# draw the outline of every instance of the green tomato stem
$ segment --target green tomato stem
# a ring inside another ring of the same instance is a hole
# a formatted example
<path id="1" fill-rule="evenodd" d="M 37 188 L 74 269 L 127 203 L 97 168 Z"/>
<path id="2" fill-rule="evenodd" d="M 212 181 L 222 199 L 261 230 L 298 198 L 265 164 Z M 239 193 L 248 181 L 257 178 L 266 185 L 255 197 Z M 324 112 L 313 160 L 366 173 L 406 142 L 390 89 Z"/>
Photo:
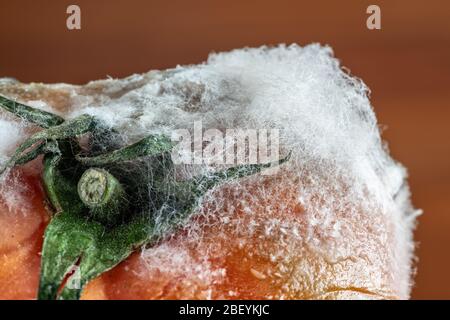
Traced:
<path id="1" fill-rule="evenodd" d="M 83 203 L 89 208 L 92 215 L 95 219 L 108 225 L 112 225 L 119 221 L 122 212 L 124 212 L 123 207 L 127 203 L 124 190 L 121 184 L 114 176 L 104 169 L 96 168 L 90 168 L 84 172 L 78 183 L 78 194 Z"/>

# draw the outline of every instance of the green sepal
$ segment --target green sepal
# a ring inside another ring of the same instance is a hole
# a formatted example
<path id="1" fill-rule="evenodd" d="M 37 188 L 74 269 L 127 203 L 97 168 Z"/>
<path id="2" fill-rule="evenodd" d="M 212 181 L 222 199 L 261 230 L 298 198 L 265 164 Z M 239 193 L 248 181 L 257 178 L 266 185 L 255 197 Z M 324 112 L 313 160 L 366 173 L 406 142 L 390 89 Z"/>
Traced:
<path id="1" fill-rule="evenodd" d="M 209 174 L 205 174 L 199 177 L 194 177 L 191 181 L 187 182 L 190 187 L 192 193 L 200 196 L 210 189 L 226 181 L 242 178 L 253 175 L 262 171 L 262 170 L 281 165 L 282 164 L 289 160 L 291 156 L 291 151 L 287 156 L 280 160 L 275 162 L 262 164 L 250 164 L 240 165 L 223 170 L 215 172 Z"/>
<path id="2" fill-rule="evenodd" d="M 33 123 L 39 126 L 44 128 L 48 128 L 59 125 L 65 121 L 63 118 L 54 114 L 25 105 L 12 100 L 0 95 L 0 107 L 1 107 L 17 116 L 22 119 L 29 122 Z"/>
<path id="3" fill-rule="evenodd" d="M 139 247 L 145 244 L 152 246 L 184 225 L 191 218 L 205 193 L 223 182 L 249 176 L 274 165 L 275 163 L 238 166 L 182 182 L 175 181 L 173 163 L 169 155 L 173 145 L 170 139 L 163 135 L 152 135 L 126 147 L 111 151 L 120 141 L 114 141 L 120 134 L 105 126 L 94 117 L 86 115 L 65 122 L 57 116 L 14 102 L 0 96 L 0 106 L 26 120 L 36 123 L 47 129 L 33 135 L 19 147 L 5 168 L 23 164 L 34 159 L 41 154 L 45 155 L 43 159 L 44 168 L 42 178 L 47 197 L 56 211 L 45 232 L 42 254 L 38 299 L 79 299 L 83 287 L 92 279 L 111 269 L 125 259 Z M 81 200 L 78 185 L 83 172 L 91 170 L 94 166 L 107 173 L 112 187 L 106 194 L 104 205 L 95 208 Z M 84 157 L 79 156 L 81 148 L 75 138 L 86 133 L 91 133 L 91 147 L 88 155 Z M 64 284 L 64 280 L 75 265 L 78 269 L 79 285 L 76 289 Z M 120 205 L 116 202 L 130 202 L 130 207 Z M 117 213 L 116 217 L 109 217 L 112 209 Z M 277 163 L 281 164 L 289 159 L 290 155 Z M 149 161 L 142 157 L 153 157 Z"/>
<path id="4" fill-rule="evenodd" d="M 95 238 L 81 255 L 78 266 L 79 288 L 73 288 L 64 287 L 58 299 L 71 300 L 75 300 L 79 299 L 83 288 L 89 281 L 111 269 L 124 260 L 140 246 L 147 242 L 151 239 L 151 234 L 152 226 L 149 221 L 149 217 L 142 216 L 134 218 L 134 220 L 126 224 L 118 226 L 112 229 L 106 229 L 101 233 L 94 233 Z"/>
<path id="5" fill-rule="evenodd" d="M 57 298 L 58 291 L 64 278 L 72 269 L 85 251 L 92 247 L 95 242 L 96 237 L 102 234 L 104 228 L 101 224 L 87 220 L 81 215 L 77 213 L 68 211 L 69 212 L 61 212 L 55 215 L 47 227 L 44 236 L 44 240 L 42 252 L 40 279 L 38 295 L 38 299 L 43 300 L 53 300 Z"/>
<path id="6" fill-rule="evenodd" d="M 60 125 L 49 128 L 50 129 L 43 130 L 33 135 L 20 145 L 15 152 L 4 168 L 0 169 L 0 174 L 4 172 L 7 168 L 15 166 L 17 164 L 23 164 L 25 159 L 30 159 L 42 153 L 43 144 L 44 144 L 48 141 L 54 140 L 53 141 L 75 137 L 95 130 L 98 122 L 91 116 L 87 115 L 83 115 L 75 119 L 67 121 Z M 39 145 L 29 153 L 24 152 L 35 144 Z"/>
<path id="7" fill-rule="evenodd" d="M 172 141 L 167 137 L 163 135 L 151 135 L 129 146 L 107 153 L 92 157 L 86 157 L 76 156 L 77 160 L 83 164 L 89 166 L 103 166 L 132 160 L 146 156 L 156 156 L 171 151 L 173 147 Z"/>

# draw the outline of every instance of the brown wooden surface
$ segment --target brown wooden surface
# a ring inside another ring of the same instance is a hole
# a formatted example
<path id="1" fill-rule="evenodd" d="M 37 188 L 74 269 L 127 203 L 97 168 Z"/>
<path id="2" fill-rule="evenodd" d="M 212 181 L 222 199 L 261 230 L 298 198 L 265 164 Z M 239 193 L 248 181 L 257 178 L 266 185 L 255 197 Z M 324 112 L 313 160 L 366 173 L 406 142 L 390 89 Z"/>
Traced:
<path id="1" fill-rule="evenodd" d="M 450 200 L 450 89 L 450 2 L 443 0 L 413 1 L 401 0 L 379 1 L 264 1 L 217 1 L 81 0 L 75 1 L 57 0 L 0 0 L 0 76 L 11 76 L 25 82 L 66 82 L 81 83 L 106 76 L 121 77 L 137 72 L 170 67 L 180 64 L 197 63 L 205 59 L 209 52 L 227 50 L 237 47 L 296 42 L 302 44 L 317 42 L 330 44 L 344 65 L 367 83 L 372 90 L 372 101 L 380 122 L 386 128 L 384 135 L 394 156 L 409 168 L 414 205 L 425 210 L 416 233 L 419 261 L 413 298 L 450 298 Z M 65 26 L 66 7 L 73 3 L 80 4 L 82 12 L 82 31 L 68 31 Z M 370 31 L 365 27 L 366 7 L 374 2 L 382 9 L 382 31 Z"/>

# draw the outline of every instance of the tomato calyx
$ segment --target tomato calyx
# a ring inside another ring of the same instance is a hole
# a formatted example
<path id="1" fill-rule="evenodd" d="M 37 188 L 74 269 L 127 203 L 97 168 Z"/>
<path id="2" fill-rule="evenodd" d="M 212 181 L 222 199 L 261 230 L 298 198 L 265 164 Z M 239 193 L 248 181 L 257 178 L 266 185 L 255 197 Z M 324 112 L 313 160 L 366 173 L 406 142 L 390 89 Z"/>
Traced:
<path id="1" fill-rule="evenodd" d="M 114 267 L 141 246 L 154 244 L 184 225 L 193 214 L 206 192 L 227 181 L 250 176 L 274 165 L 273 163 L 241 165 L 216 172 L 199 176 L 186 181 L 176 181 L 171 154 L 174 143 L 166 135 L 150 135 L 133 144 L 119 148 L 111 143 L 121 134 L 113 128 L 109 128 L 98 119 L 90 115 L 84 114 L 74 119 L 65 120 L 58 116 L 21 104 L 0 96 L 0 107 L 25 120 L 40 126 L 45 129 L 33 135 L 20 145 L 5 167 L 0 169 L 0 174 L 8 168 L 24 164 L 44 154 L 42 180 L 47 198 L 55 212 L 45 231 L 42 253 L 40 281 L 38 293 L 38 299 L 79 299 L 83 288 L 89 281 Z M 84 152 L 79 138 L 88 135 L 90 149 Z M 280 164 L 288 160 L 289 156 L 276 163 Z"/>

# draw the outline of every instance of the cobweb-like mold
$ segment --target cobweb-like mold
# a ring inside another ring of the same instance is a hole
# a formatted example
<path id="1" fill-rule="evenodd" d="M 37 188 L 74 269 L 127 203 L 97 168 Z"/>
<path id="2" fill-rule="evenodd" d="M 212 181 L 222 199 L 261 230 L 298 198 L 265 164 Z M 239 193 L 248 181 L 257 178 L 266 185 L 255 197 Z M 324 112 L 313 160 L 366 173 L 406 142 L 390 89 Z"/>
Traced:
<path id="1" fill-rule="evenodd" d="M 241 49 L 212 55 L 203 64 L 179 67 L 165 71 L 154 71 L 120 80 L 110 79 L 92 82 L 80 87 L 61 84 L 46 87 L 58 93 L 56 110 L 70 118 L 86 113 L 96 116 L 121 133 L 120 143 L 127 144 L 152 133 L 172 134 L 177 129 L 193 130 L 193 123 L 200 120 L 204 130 L 213 128 L 224 131 L 230 128 L 279 129 L 282 155 L 292 151 L 292 159 L 274 176 L 259 175 L 230 183 L 206 195 L 197 213 L 181 231 L 157 246 L 143 249 L 141 259 L 150 274 L 169 273 L 172 278 L 188 273 L 197 277 L 199 297 L 321 298 L 337 292 L 345 292 L 401 298 L 409 297 L 414 244 L 412 232 L 418 211 L 411 207 L 405 169 L 391 158 L 381 138 L 376 118 L 368 97 L 369 91 L 363 82 L 343 71 L 330 48 L 314 44 L 304 47 L 298 45 Z M 232 279 L 245 268 L 258 281 L 260 295 L 239 292 L 238 284 Z M 178 165 L 178 179 L 216 168 L 206 165 Z M 0 159 L 10 149 L 6 140 L 0 147 Z M 47 101 L 41 94 L 23 101 Z M 1 121 L 0 132 L 13 124 Z M 229 292 L 228 297 L 214 293 L 218 289 Z M 30 91 L 39 91 L 39 85 L 30 85 Z M 33 106 L 49 109 L 49 105 L 37 103 Z M 241 266 L 237 267 L 234 261 L 239 258 Z M 17 130 L 24 124 L 16 124 Z"/>

